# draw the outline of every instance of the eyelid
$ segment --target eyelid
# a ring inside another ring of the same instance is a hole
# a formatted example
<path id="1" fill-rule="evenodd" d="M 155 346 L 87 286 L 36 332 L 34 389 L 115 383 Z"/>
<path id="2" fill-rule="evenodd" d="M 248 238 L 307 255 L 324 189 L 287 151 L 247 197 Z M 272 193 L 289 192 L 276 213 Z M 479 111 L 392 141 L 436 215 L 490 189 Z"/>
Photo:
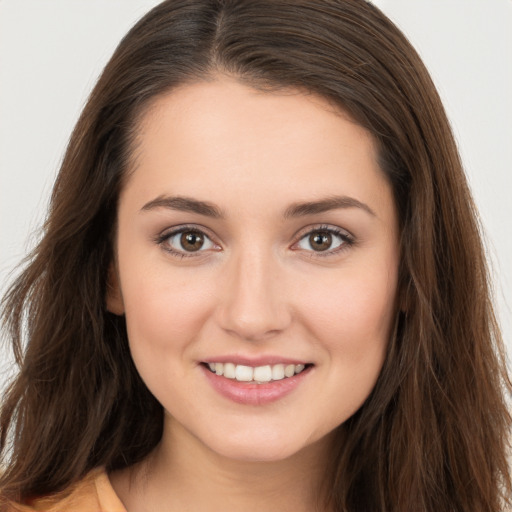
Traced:
<path id="1" fill-rule="evenodd" d="M 326 257 L 335 255 L 353 246 L 356 242 L 356 238 L 348 231 L 338 226 L 325 224 L 307 226 L 303 228 L 294 236 L 295 241 L 290 248 L 293 250 L 299 250 L 308 253 L 310 257 Z M 184 224 L 165 229 L 158 234 L 154 239 L 155 243 L 168 253 L 181 258 L 204 256 L 204 253 L 212 250 L 212 248 L 202 249 L 195 251 L 186 251 L 172 248 L 170 245 L 165 246 L 165 242 L 174 236 L 187 231 L 200 233 L 204 236 L 215 246 L 213 250 L 216 252 L 222 250 L 219 243 L 215 240 L 216 236 L 211 234 L 210 230 L 202 226 L 194 224 Z M 324 251 L 318 251 L 299 248 L 298 244 L 306 237 L 316 232 L 327 232 L 341 239 L 343 242 L 333 249 L 328 249 Z"/>
<path id="2" fill-rule="evenodd" d="M 309 257 L 326 257 L 335 255 L 355 245 L 357 239 L 348 231 L 338 226 L 325 224 L 319 225 L 310 225 L 300 230 L 295 236 L 296 240 L 291 247 L 294 250 L 300 250 L 309 253 Z M 318 251 L 303 249 L 298 247 L 298 244 L 305 238 L 316 232 L 327 232 L 342 239 L 342 243 L 333 249 L 328 249 L 324 251 Z"/>
<path id="3" fill-rule="evenodd" d="M 195 251 L 187 251 L 176 249 L 168 244 L 165 244 L 168 240 L 175 236 L 185 232 L 195 232 L 199 233 L 209 240 L 213 245 L 216 252 L 220 249 L 220 245 L 216 242 L 214 237 L 207 228 L 193 224 L 186 224 L 184 225 L 173 226 L 172 228 L 167 228 L 160 232 L 154 239 L 155 243 L 168 253 L 182 258 L 203 256 L 205 252 L 212 250 L 212 248 L 202 249 Z"/>

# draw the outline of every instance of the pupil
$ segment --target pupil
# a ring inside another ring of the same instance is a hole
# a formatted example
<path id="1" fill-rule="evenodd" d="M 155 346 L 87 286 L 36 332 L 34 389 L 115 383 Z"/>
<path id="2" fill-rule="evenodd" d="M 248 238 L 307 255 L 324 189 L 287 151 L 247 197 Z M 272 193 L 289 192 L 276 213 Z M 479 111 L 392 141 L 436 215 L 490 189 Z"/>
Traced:
<path id="1" fill-rule="evenodd" d="M 316 233 L 310 236 L 310 241 L 312 248 L 318 251 L 323 251 L 327 250 L 331 246 L 332 240 L 332 234 L 324 232 L 322 233 Z"/>
<path id="2" fill-rule="evenodd" d="M 203 236 L 199 233 L 195 232 L 186 232 L 181 235 L 181 244 L 184 249 L 188 251 L 195 251 L 199 250 L 202 246 L 204 242 Z"/>

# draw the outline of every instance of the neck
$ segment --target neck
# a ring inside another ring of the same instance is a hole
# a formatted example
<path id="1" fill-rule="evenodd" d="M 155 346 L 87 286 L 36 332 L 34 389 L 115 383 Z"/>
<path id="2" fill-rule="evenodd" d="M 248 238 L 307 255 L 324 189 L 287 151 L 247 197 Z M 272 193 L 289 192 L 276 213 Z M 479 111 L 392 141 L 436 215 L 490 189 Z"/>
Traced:
<path id="1" fill-rule="evenodd" d="M 298 453 L 283 460 L 267 461 L 256 461 L 234 460 L 215 453 L 178 425 L 173 424 L 172 428 L 166 427 L 162 441 L 151 455 L 141 463 L 111 476 L 113 486 L 129 512 L 142 512 L 148 510 L 162 510 L 162 502 L 170 510 L 204 511 L 217 512 L 228 510 L 261 511 L 263 506 L 273 510 L 300 512 L 326 509 L 322 505 L 322 486 L 330 441 L 325 439 L 304 448 Z"/>

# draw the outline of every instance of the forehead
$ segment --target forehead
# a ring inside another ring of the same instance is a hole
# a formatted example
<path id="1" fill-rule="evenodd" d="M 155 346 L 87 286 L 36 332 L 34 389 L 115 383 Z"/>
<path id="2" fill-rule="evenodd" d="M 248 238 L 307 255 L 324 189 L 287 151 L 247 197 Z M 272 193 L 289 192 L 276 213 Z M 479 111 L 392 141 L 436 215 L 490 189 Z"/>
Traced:
<path id="1" fill-rule="evenodd" d="M 360 201 L 380 201 L 382 192 L 390 186 L 378 165 L 374 141 L 369 133 L 338 108 L 319 96 L 296 90 L 262 92 L 231 80 L 225 79 L 186 85 L 156 99 L 139 122 L 133 171 L 125 189 L 136 188 L 139 194 L 149 200 L 160 194 L 185 195 L 238 205 L 239 210 L 256 201 L 260 206 L 300 200 L 309 200 L 322 196 L 349 193 Z"/>

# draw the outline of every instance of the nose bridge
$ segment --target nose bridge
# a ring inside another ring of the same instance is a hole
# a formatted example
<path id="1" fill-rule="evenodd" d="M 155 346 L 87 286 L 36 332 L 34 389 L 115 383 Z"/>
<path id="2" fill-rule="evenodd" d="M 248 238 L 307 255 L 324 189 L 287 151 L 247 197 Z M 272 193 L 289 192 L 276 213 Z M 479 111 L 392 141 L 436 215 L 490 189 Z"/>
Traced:
<path id="1" fill-rule="evenodd" d="M 223 329 L 244 339 L 251 340 L 264 339 L 281 331 L 287 326 L 290 320 L 290 315 L 285 290 L 283 286 L 283 276 L 278 260 L 269 247 L 257 248 L 253 246 L 236 251 L 231 257 L 226 269 L 227 273 L 221 308 L 221 324 Z"/>

